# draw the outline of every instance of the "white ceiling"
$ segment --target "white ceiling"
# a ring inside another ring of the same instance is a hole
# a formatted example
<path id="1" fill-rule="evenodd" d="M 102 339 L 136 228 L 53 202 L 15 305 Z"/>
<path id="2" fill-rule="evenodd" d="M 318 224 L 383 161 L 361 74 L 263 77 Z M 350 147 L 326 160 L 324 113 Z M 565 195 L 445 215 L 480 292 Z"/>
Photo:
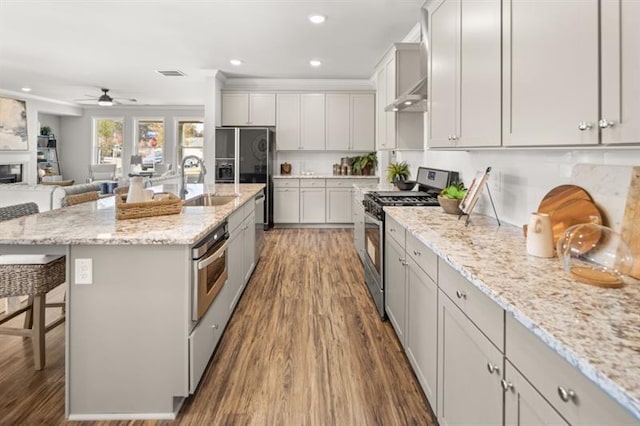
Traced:
<path id="1" fill-rule="evenodd" d="M 24 85 L 32 88 L 32 95 L 66 101 L 90 95 L 100 96 L 100 87 L 110 88 L 113 97 L 137 98 L 139 105 L 203 105 L 204 79 L 218 68 L 230 77 L 317 79 L 321 78 L 366 79 L 372 75 L 374 65 L 392 42 L 401 40 L 418 21 L 422 0 L 107 0 L 0 0 L 0 89 L 19 91 Z M 153 71 L 159 69 L 182 70 L 188 77 L 163 77 Z M 316 13 L 327 15 L 327 21 L 321 25 L 311 25 L 306 16 Z M 240 68 L 229 64 L 230 58 L 240 58 L 245 62 Z M 324 62 L 320 68 L 309 67 L 312 57 Z"/>

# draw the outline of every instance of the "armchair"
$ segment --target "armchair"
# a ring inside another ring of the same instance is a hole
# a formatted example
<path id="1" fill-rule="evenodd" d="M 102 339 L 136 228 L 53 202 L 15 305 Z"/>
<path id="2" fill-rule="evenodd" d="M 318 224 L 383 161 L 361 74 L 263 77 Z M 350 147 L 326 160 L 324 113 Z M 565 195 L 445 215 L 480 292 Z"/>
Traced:
<path id="1" fill-rule="evenodd" d="M 91 164 L 89 167 L 89 183 L 104 181 L 111 181 L 115 180 L 116 164 Z"/>

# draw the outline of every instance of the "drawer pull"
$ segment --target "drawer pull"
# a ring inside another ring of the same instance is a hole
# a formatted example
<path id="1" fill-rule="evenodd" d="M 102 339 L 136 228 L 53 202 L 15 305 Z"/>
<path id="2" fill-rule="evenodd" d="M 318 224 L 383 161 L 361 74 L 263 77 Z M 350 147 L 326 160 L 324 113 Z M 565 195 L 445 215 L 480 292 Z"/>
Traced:
<path id="1" fill-rule="evenodd" d="M 414 250 L 413 252 L 415 256 L 420 256 L 421 254 L 421 252 L 417 250 Z"/>
<path id="2" fill-rule="evenodd" d="M 487 370 L 488 370 L 490 374 L 495 374 L 493 373 L 500 374 L 500 370 L 498 366 L 490 362 L 488 362 L 487 365 Z"/>
<path id="3" fill-rule="evenodd" d="M 502 379 L 501 381 L 501 385 L 505 393 L 506 391 L 512 390 L 513 392 L 513 384 L 510 382 L 505 381 L 507 380 Z"/>
<path id="4" fill-rule="evenodd" d="M 574 390 L 570 389 L 567 389 L 562 386 L 558 386 L 558 393 L 561 400 L 565 402 L 574 401 L 575 401 L 577 396 Z"/>
<path id="5" fill-rule="evenodd" d="M 395 232 L 395 229 L 394 228 L 390 228 L 390 232 Z"/>
<path id="6" fill-rule="evenodd" d="M 457 290 L 456 292 L 456 296 L 460 299 L 466 299 L 467 296 L 465 292 L 460 290 Z"/>
<path id="7" fill-rule="evenodd" d="M 213 324 L 212 327 L 213 330 L 217 330 L 219 327 L 219 325 L 217 324 Z"/>

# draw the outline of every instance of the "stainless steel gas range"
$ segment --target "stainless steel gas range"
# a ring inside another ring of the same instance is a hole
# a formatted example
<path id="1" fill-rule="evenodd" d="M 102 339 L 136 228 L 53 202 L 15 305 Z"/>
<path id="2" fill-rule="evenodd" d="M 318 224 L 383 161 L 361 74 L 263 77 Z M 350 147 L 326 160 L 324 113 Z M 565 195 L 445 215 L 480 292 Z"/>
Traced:
<path id="1" fill-rule="evenodd" d="M 383 207 L 388 206 L 438 206 L 437 196 L 439 192 L 453 182 L 458 180 L 458 172 L 420 167 L 417 175 L 418 191 L 398 191 L 372 192 L 365 194 L 363 202 L 365 210 L 365 253 L 364 260 L 365 280 L 371 296 L 382 319 L 386 319 L 385 308 L 385 285 L 384 281 L 385 259 L 384 251 L 385 243 L 385 215 Z"/>

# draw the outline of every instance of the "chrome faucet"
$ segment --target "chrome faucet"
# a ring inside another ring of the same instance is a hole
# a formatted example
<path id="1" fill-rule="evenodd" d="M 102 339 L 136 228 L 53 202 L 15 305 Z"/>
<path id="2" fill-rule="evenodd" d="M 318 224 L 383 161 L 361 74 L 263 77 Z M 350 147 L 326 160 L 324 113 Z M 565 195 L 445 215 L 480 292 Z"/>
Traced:
<path id="1" fill-rule="evenodd" d="M 196 165 L 200 165 L 200 170 L 196 184 L 197 183 L 204 183 L 204 177 L 207 172 L 204 162 L 204 160 L 197 156 L 193 155 L 189 155 L 182 159 L 181 178 L 182 187 L 180 191 L 180 197 L 185 200 L 187 192 L 186 186 L 185 167 L 187 161 L 194 160 Z"/>

